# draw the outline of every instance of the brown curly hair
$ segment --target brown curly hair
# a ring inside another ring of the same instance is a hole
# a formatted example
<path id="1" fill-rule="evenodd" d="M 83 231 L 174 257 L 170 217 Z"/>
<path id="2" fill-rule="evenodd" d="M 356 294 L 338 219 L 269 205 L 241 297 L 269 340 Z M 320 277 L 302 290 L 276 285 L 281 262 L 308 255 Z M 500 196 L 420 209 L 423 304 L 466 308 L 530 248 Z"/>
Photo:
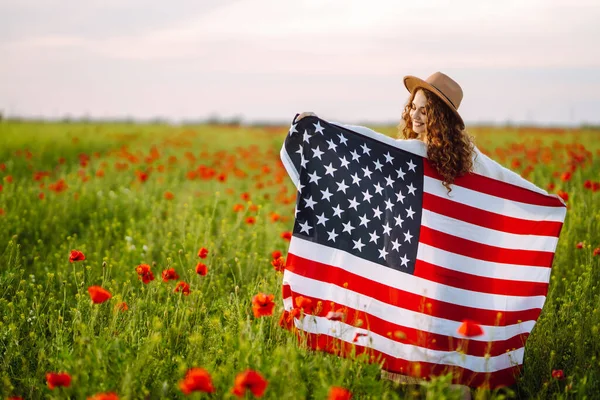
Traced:
<path id="1" fill-rule="evenodd" d="M 419 88 L 411 94 L 402 114 L 403 123 L 399 124 L 399 139 L 401 134 L 406 139 L 416 139 L 419 135 L 412 130 L 412 124 L 410 112 L 414 98 L 418 90 L 423 90 L 427 101 L 426 107 L 427 122 L 426 126 L 427 144 L 427 158 L 443 179 L 443 184 L 450 194 L 451 190 L 450 184 L 454 183 L 455 178 L 467 174 L 473 170 L 473 157 L 475 153 L 473 139 L 465 130 L 464 126 L 451 109 L 436 95 L 427 89 Z"/>

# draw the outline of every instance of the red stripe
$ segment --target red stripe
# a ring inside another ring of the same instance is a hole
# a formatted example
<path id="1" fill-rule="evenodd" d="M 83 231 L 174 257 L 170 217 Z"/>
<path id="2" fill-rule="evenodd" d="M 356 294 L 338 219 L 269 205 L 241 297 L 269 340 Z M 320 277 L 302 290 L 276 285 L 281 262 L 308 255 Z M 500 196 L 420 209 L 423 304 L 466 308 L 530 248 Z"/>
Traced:
<path id="1" fill-rule="evenodd" d="M 325 335 L 310 333 L 295 329 L 299 342 L 314 350 L 324 351 L 329 353 L 348 358 L 355 358 L 372 363 L 378 363 L 383 361 L 383 369 L 393 372 L 416 377 L 427 380 L 434 376 L 444 375 L 451 372 L 453 376 L 453 383 L 476 387 L 484 386 L 493 389 L 513 385 L 521 369 L 520 365 L 489 373 L 480 373 L 464 368 L 424 362 L 415 362 L 393 357 L 379 351 L 367 347 L 346 342 L 340 339 Z"/>
<path id="2" fill-rule="evenodd" d="M 356 309 L 335 304 L 329 300 L 317 298 L 294 292 L 293 301 L 299 296 L 312 300 L 313 315 L 324 317 L 331 311 L 338 312 L 342 309 L 345 316 L 342 321 L 346 324 L 362 328 L 399 343 L 417 346 L 433 350 L 446 351 L 461 351 L 469 355 L 480 357 L 484 357 L 486 354 L 493 357 L 503 354 L 508 350 L 523 347 L 529 334 L 525 333 L 505 340 L 487 341 L 475 340 L 478 338 L 465 339 L 439 334 L 408 327 L 390 322 Z"/>
<path id="3" fill-rule="evenodd" d="M 522 187 L 474 173 L 472 173 L 456 178 L 453 185 L 455 185 L 508 200 L 534 205 L 553 207 L 565 207 L 560 200 L 555 197 L 548 195 L 544 195 Z M 436 171 L 428 160 L 424 159 L 423 165 L 424 167 L 424 175 L 442 181 L 443 179 Z"/>
<path id="4" fill-rule="evenodd" d="M 493 262 L 528 266 L 551 267 L 554 254 L 553 252 L 526 250 L 508 249 L 484 244 L 440 232 L 425 226 L 421 226 L 419 238 L 419 242 L 450 252 L 477 259 Z"/>
<path id="5" fill-rule="evenodd" d="M 513 325 L 523 321 L 536 320 L 541 312 L 539 308 L 520 311 L 496 311 L 464 306 L 429 298 L 424 296 L 400 290 L 349 272 L 340 268 L 302 258 L 288 252 L 287 269 L 299 275 L 326 283 L 330 283 L 373 298 L 390 305 L 421 313 L 459 322 L 465 319 L 471 319 L 483 325 L 498 326 Z"/>
<path id="6" fill-rule="evenodd" d="M 291 296 L 292 292 L 291 291 L 290 285 L 286 284 L 284 285 L 282 285 L 282 298 L 285 299 Z"/>
<path id="7" fill-rule="evenodd" d="M 417 259 L 413 275 L 438 283 L 449 286 L 467 290 L 491 294 L 513 296 L 546 296 L 548 289 L 548 283 L 533 282 L 510 280 L 486 277 L 470 274 L 448 269 Z"/>
<path id="8" fill-rule="evenodd" d="M 423 193 L 423 208 L 442 215 L 483 227 L 513 234 L 532 235 L 559 237 L 562 225 L 562 222 L 550 221 L 535 221 L 516 218 L 503 215 L 487 211 L 427 193 Z"/>

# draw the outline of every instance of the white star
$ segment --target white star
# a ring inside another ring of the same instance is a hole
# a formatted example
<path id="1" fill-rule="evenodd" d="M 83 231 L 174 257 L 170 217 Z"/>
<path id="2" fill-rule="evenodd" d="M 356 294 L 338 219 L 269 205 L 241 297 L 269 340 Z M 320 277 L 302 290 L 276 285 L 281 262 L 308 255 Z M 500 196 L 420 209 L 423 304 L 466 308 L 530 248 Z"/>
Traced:
<path id="1" fill-rule="evenodd" d="M 324 212 L 319 216 L 316 217 L 318 218 L 317 225 L 320 224 L 322 224 L 324 227 L 326 222 L 327 221 L 329 220 L 329 218 L 326 218 Z"/>
<path id="2" fill-rule="evenodd" d="M 393 250 L 398 251 L 398 250 L 401 245 L 396 238 L 395 240 L 391 242 L 393 247 L 392 251 Z"/>
<path id="3" fill-rule="evenodd" d="M 297 124 L 293 124 L 292 126 L 291 124 L 291 127 L 288 132 L 291 137 L 294 134 L 292 133 L 297 133 L 298 131 L 296 129 Z"/>
<path id="4" fill-rule="evenodd" d="M 408 267 L 408 263 L 409 259 L 407 257 L 406 259 L 406 254 L 402 257 L 401 258 L 401 264 L 404 266 Z"/>
<path id="5" fill-rule="evenodd" d="M 343 134 L 339 134 L 338 136 L 340 140 L 341 144 L 347 145 L 346 142 L 347 142 L 347 138 L 344 137 Z"/>
<path id="6" fill-rule="evenodd" d="M 363 176 L 366 178 L 370 178 L 372 173 L 368 168 L 369 167 L 364 167 L 366 168 L 362 168 L 363 171 L 365 175 Z"/>
<path id="7" fill-rule="evenodd" d="M 346 224 L 342 224 L 344 227 L 343 232 L 348 232 L 350 234 L 353 229 L 355 229 L 351 224 L 349 220 Z"/>
<path id="8" fill-rule="evenodd" d="M 297 153 L 301 155 L 303 154 L 303 147 L 301 144 L 296 152 Z"/>
<path id="9" fill-rule="evenodd" d="M 321 159 L 321 155 L 325 153 L 321 151 L 320 150 L 319 146 L 318 145 L 316 149 L 313 149 L 313 158 L 317 157 L 320 161 Z"/>
<path id="10" fill-rule="evenodd" d="M 353 174 L 355 175 L 351 175 L 353 181 L 352 183 L 357 185 L 360 186 L 359 182 L 361 181 L 361 177 L 360 179 L 357 173 Z"/>
<path id="11" fill-rule="evenodd" d="M 403 233 L 405 237 L 405 243 L 407 240 L 410 244 L 411 242 L 411 238 L 413 237 L 408 230 L 406 233 Z"/>
<path id="12" fill-rule="evenodd" d="M 366 145 L 364 142 L 362 146 L 361 144 L 362 151 L 363 149 L 363 154 L 371 155 L 370 154 L 370 150 Z"/>
<path id="13" fill-rule="evenodd" d="M 383 187 L 380 186 L 379 183 L 376 183 L 375 187 L 375 191 L 377 194 L 381 194 L 383 190 Z"/>
<path id="14" fill-rule="evenodd" d="M 310 136 L 307 130 L 306 129 L 303 135 L 303 141 L 304 141 L 308 143 L 310 138 Z"/>
<path id="15" fill-rule="evenodd" d="M 399 190 L 397 194 L 396 193 L 397 199 L 398 202 L 399 200 L 402 204 L 403 202 L 405 198 L 405 197 L 400 190 Z"/>
<path id="16" fill-rule="evenodd" d="M 298 206 L 295 206 L 294 213 L 294 214 L 296 218 L 297 214 L 299 211 L 297 207 Z"/>
<path id="17" fill-rule="evenodd" d="M 398 175 L 398 178 L 402 178 L 400 179 L 404 180 L 405 172 L 401 169 L 403 168 L 400 168 L 397 170 L 396 171 Z"/>
<path id="18" fill-rule="evenodd" d="M 388 236 L 391 231 L 391 228 L 387 222 L 385 223 L 387 224 L 383 225 L 384 232 L 382 233 L 387 234 L 388 234 Z"/>
<path id="19" fill-rule="evenodd" d="M 385 246 L 383 249 L 379 249 L 379 254 L 380 252 L 379 258 L 383 258 L 385 260 L 386 256 L 387 258 L 388 253 L 385 249 Z"/>
<path id="20" fill-rule="evenodd" d="M 299 189 L 298 189 L 301 193 L 302 191 L 302 189 L 306 186 L 301 183 L 299 183 Z"/>
<path id="21" fill-rule="evenodd" d="M 322 179 L 321 178 L 321 177 L 317 175 L 316 171 L 313 171 L 313 173 L 308 175 L 310 178 L 310 183 L 314 183 L 318 184 L 318 180 Z"/>
<path id="22" fill-rule="evenodd" d="M 323 127 L 321 127 L 320 122 L 319 120 L 316 124 L 312 124 L 315 126 L 315 133 L 318 133 L 323 134 Z"/>
<path id="23" fill-rule="evenodd" d="M 344 179 L 343 181 L 342 179 L 341 183 L 337 182 L 336 183 L 338 186 L 338 190 L 336 191 L 343 191 L 344 195 L 346 193 L 346 189 L 350 186 L 345 185 Z"/>
<path id="24" fill-rule="evenodd" d="M 306 163 L 307 165 L 308 160 L 305 159 L 303 155 L 301 155 L 301 166 L 302 168 L 306 168 Z"/>
<path id="25" fill-rule="evenodd" d="M 314 206 L 317 202 L 312 200 L 312 196 L 308 197 L 310 198 L 303 198 L 303 199 L 306 203 L 306 207 L 308 207 L 314 210 Z"/>
<path id="26" fill-rule="evenodd" d="M 416 172 L 415 168 L 416 166 L 416 165 L 412 163 L 412 159 L 407 163 L 408 165 L 408 169 L 414 172 Z"/>
<path id="27" fill-rule="evenodd" d="M 347 161 L 345 156 L 344 155 L 341 159 L 340 157 L 341 165 L 341 166 L 346 168 L 347 169 L 348 169 L 349 161 Z"/>
<path id="28" fill-rule="evenodd" d="M 303 222 L 305 223 L 300 223 L 301 231 L 302 232 L 306 231 L 306 234 L 309 234 L 309 230 L 313 228 L 309 226 L 308 221 Z"/>
<path id="29" fill-rule="evenodd" d="M 341 218 L 341 213 L 345 211 L 338 206 L 340 205 L 335 205 L 337 206 L 333 208 L 334 214 L 334 216 L 336 216 Z"/>
<path id="30" fill-rule="evenodd" d="M 381 167 L 384 165 L 380 163 L 379 160 L 375 160 L 377 161 L 374 161 L 376 171 L 377 170 L 382 171 Z"/>
<path id="31" fill-rule="evenodd" d="M 337 148 L 337 146 L 332 139 L 328 140 L 327 142 L 329 146 L 328 150 L 332 150 L 332 148 L 335 152 Z"/>
<path id="32" fill-rule="evenodd" d="M 393 204 L 389 199 L 386 199 L 385 202 L 386 206 L 386 210 L 392 210 Z"/>
<path id="33" fill-rule="evenodd" d="M 389 176 L 385 177 L 386 182 L 386 186 L 392 186 L 393 188 L 393 183 L 394 183 L 393 179 L 388 175 Z"/>
<path id="34" fill-rule="evenodd" d="M 410 206 L 407 210 L 406 208 L 407 216 L 408 217 L 412 219 L 414 219 L 413 216 L 415 213 L 416 212 L 412 211 L 412 207 Z"/>
<path id="35" fill-rule="evenodd" d="M 415 193 L 414 193 L 416 189 L 412 184 L 411 182 L 410 185 L 406 187 L 408 188 L 409 194 L 411 194 L 415 195 Z"/>
<path id="36" fill-rule="evenodd" d="M 353 249 L 359 249 L 357 250 L 362 251 L 362 247 L 366 246 L 363 244 L 362 243 L 361 239 L 360 239 L 357 241 L 353 240 L 354 245 Z"/>
<path id="37" fill-rule="evenodd" d="M 373 219 L 374 218 L 382 219 L 380 217 L 382 213 L 383 212 L 379 210 L 379 206 L 377 206 L 377 207 L 373 209 L 374 215 Z"/>
<path id="38" fill-rule="evenodd" d="M 334 177 L 334 172 L 338 170 L 337 169 L 333 167 L 332 163 L 330 163 L 329 166 L 325 166 L 326 172 L 326 174 L 328 174 Z"/>
<path id="39" fill-rule="evenodd" d="M 359 225 L 364 225 L 366 228 L 369 221 L 370 223 L 370 221 L 366 216 L 366 214 L 362 215 L 364 216 L 359 217 L 361 221 Z"/>
<path id="40" fill-rule="evenodd" d="M 394 225 L 402 227 L 402 224 L 404 221 L 401 217 L 400 213 L 399 215 L 395 217 L 396 224 Z"/>
<path id="41" fill-rule="evenodd" d="M 356 197 L 352 198 L 354 199 L 349 199 L 350 204 L 349 207 L 350 208 L 355 208 L 353 209 L 357 210 L 357 206 L 360 204 L 356 201 Z"/>
<path id="42" fill-rule="evenodd" d="M 349 153 L 352 155 L 352 161 L 359 161 L 360 156 L 356 150 L 353 150 L 353 151 Z"/>
<path id="43" fill-rule="evenodd" d="M 329 190 L 327 187 L 325 191 L 321 190 L 322 196 L 323 194 L 322 200 L 325 200 L 330 201 L 330 198 L 333 194 L 329 192 Z"/>
<path id="44" fill-rule="evenodd" d="M 389 151 L 383 156 L 386 158 L 386 162 L 394 164 L 393 163 L 393 159 L 389 152 Z"/>
<path id="45" fill-rule="evenodd" d="M 377 234 L 375 229 L 372 233 L 369 233 L 370 237 L 369 243 L 372 242 L 377 243 L 377 240 L 381 237 L 378 235 Z"/>
<path id="46" fill-rule="evenodd" d="M 328 242 L 330 240 L 335 242 L 335 240 L 338 235 L 338 234 L 335 233 L 335 229 L 332 229 L 332 231 L 329 231 L 327 232 L 329 236 L 328 238 Z"/>
<path id="47" fill-rule="evenodd" d="M 373 196 L 369 194 L 368 188 L 365 192 L 362 192 L 363 196 L 365 197 L 362 199 L 370 203 L 370 201 Z"/>

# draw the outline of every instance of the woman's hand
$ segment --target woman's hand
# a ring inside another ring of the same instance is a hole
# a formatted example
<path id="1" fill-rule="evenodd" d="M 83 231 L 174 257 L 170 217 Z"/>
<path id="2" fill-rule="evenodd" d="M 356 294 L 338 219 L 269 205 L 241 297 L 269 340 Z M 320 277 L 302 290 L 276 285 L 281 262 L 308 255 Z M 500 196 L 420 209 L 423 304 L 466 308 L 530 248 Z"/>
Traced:
<path id="1" fill-rule="evenodd" d="M 317 115 L 312 112 L 304 112 L 300 114 L 299 114 L 297 118 L 296 117 L 295 122 L 297 122 L 303 118 L 308 116 L 312 116 L 317 117 Z"/>

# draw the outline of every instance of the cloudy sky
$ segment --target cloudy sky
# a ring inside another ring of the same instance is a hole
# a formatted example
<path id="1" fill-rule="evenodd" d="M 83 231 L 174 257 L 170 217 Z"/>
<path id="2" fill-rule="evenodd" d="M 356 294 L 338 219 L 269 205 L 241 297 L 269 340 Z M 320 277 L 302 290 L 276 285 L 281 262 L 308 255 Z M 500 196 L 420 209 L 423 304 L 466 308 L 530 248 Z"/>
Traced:
<path id="1" fill-rule="evenodd" d="M 397 121 L 408 96 L 401 77 L 411 74 L 424 78 L 438 70 L 457 80 L 466 94 L 459 110 L 467 122 L 522 122 L 548 124 L 600 123 L 600 3 L 596 0 L 505 0 L 501 1 L 433 0 L 235 0 L 0 0 L 0 108 L 5 114 L 30 116 L 161 117 L 177 120 L 215 115 L 225 118 L 240 116 L 246 121 L 267 120 L 289 122 L 296 112 L 313 111 L 324 118 L 348 123 L 365 121 L 380 122 Z"/>

